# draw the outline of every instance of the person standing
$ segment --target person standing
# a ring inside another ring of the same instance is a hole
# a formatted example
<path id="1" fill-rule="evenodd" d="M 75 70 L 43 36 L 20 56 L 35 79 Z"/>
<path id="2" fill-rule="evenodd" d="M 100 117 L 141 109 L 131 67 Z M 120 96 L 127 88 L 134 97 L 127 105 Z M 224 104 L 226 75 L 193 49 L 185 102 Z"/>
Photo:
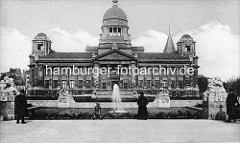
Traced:
<path id="1" fill-rule="evenodd" d="M 234 120 L 235 123 L 236 119 L 236 109 L 238 102 L 237 97 L 233 90 L 234 89 L 230 89 L 230 93 L 227 98 L 226 101 L 227 108 L 228 120 L 226 121 L 231 122 L 229 121 Z"/>
<path id="2" fill-rule="evenodd" d="M 224 106 L 223 108 L 223 105 L 220 105 L 219 108 L 220 109 L 217 113 L 215 119 L 218 120 L 226 121 L 226 114 L 223 110 Z"/>
<path id="3" fill-rule="evenodd" d="M 145 97 L 143 92 L 141 90 L 140 95 L 137 101 L 138 107 L 138 119 L 142 119 L 147 120 L 148 113 L 147 109 L 148 99 Z"/>
<path id="4" fill-rule="evenodd" d="M 237 98 L 238 101 L 236 109 L 237 110 L 236 112 L 237 116 L 236 114 L 236 120 L 240 120 L 240 95 L 238 95 Z"/>
<path id="5" fill-rule="evenodd" d="M 27 101 L 25 95 L 24 90 L 21 90 L 19 96 L 18 94 L 15 98 L 15 108 L 16 118 L 17 122 L 15 123 L 19 124 L 20 119 L 22 124 L 23 124 L 27 123 L 24 121 L 24 117 L 27 113 Z"/>
<path id="6" fill-rule="evenodd" d="M 95 105 L 94 110 L 93 120 L 97 119 L 95 118 L 100 118 L 102 121 L 102 115 L 101 111 L 102 109 L 100 105 L 100 103 L 96 103 L 96 107 Z"/>

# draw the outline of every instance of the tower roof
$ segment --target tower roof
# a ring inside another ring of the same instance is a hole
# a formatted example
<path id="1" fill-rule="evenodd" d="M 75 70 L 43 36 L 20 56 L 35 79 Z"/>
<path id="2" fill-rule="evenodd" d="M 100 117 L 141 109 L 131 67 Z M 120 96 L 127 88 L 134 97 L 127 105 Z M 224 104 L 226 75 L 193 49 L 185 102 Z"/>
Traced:
<path id="1" fill-rule="evenodd" d="M 184 34 L 182 37 L 182 39 L 188 39 L 193 38 L 188 34 Z"/>
<path id="2" fill-rule="evenodd" d="M 33 40 L 46 40 L 51 42 L 51 41 L 47 36 L 45 33 L 41 32 L 39 33 L 35 36 Z"/>
<path id="3" fill-rule="evenodd" d="M 37 34 L 37 36 L 42 37 L 46 37 L 46 34 L 42 32 L 41 32 Z"/>
<path id="4" fill-rule="evenodd" d="M 117 6 L 117 2 L 118 2 L 117 0 L 113 0 L 113 6 L 105 12 L 103 19 L 103 21 L 105 20 L 112 19 L 116 19 L 128 21 L 127 19 L 127 15 L 126 14 L 122 9 Z"/>
<path id="5" fill-rule="evenodd" d="M 171 53 L 175 52 L 175 48 L 171 35 L 170 30 L 170 26 L 169 28 L 169 32 L 167 41 L 164 49 L 163 53 Z"/>

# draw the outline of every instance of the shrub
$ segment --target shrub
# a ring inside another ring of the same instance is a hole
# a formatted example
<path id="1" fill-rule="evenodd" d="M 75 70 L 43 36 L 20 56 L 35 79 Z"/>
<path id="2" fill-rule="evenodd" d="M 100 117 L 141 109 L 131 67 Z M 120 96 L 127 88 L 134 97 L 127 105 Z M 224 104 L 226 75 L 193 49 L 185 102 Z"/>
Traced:
<path id="1" fill-rule="evenodd" d="M 169 116 L 171 119 L 177 119 L 178 117 L 178 113 L 174 112 L 168 112 L 170 113 Z"/>
<path id="2" fill-rule="evenodd" d="M 189 111 L 186 111 L 186 118 L 189 119 L 195 118 L 193 114 Z"/>
<path id="3" fill-rule="evenodd" d="M 155 114 L 155 118 L 159 119 L 163 119 L 165 115 L 164 114 L 166 113 L 162 112 L 158 112 L 160 113 Z"/>

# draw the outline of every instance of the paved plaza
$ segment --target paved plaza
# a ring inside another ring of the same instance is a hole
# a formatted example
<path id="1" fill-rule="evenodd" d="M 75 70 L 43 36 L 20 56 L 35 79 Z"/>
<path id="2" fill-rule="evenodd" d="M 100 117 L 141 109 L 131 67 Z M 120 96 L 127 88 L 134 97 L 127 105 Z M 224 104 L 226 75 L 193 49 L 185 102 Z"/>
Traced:
<path id="1" fill-rule="evenodd" d="M 1 143 L 75 143 L 156 143 L 165 142 L 169 143 L 192 142 L 217 142 L 215 143 L 224 142 L 240 142 L 240 124 L 234 123 L 230 123 L 208 120 L 144 120 L 123 119 L 121 120 L 38 120 L 28 121 L 27 124 L 16 124 L 15 121 L 4 121 L 0 123 L 0 139 Z"/>

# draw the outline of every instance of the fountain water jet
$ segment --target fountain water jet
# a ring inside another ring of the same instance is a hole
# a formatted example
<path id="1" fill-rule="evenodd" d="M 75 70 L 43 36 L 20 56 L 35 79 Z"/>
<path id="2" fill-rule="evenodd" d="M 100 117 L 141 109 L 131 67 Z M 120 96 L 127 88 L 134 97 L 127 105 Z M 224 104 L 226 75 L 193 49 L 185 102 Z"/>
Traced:
<path id="1" fill-rule="evenodd" d="M 121 101 L 121 96 L 118 85 L 116 84 L 114 84 L 113 89 L 112 99 L 113 105 L 113 112 L 116 113 L 125 113 L 127 112 L 123 110 L 122 99 Z"/>

